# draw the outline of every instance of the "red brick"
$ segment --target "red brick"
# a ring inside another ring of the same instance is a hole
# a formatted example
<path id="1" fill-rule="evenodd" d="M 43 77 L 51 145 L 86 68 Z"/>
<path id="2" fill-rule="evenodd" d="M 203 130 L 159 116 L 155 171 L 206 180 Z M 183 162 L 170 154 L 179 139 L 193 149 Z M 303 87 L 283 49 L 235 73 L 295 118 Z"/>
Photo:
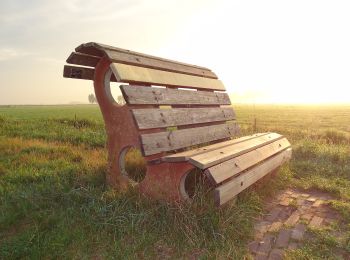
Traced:
<path id="1" fill-rule="evenodd" d="M 288 206 L 292 200 L 291 198 L 285 198 L 278 203 L 283 206 Z"/>
<path id="2" fill-rule="evenodd" d="M 257 223 L 254 228 L 256 232 L 255 237 L 255 239 L 262 239 L 262 238 L 264 235 L 268 230 L 270 226 L 270 223 L 265 221 L 260 221 L 262 222 Z"/>
<path id="3" fill-rule="evenodd" d="M 327 215 L 329 211 L 330 213 L 330 209 L 326 208 L 328 207 L 323 207 L 322 205 L 318 207 L 314 207 L 315 211 L 322 213 L 327 213 Z"/>
<path id="4" fill-rule="evenodd" d="M 332 200 L 332 197 L 330 195 L 326 194 L 324 194 L 316 196 L 320 199 L 325 201 Z"/>
<path id="5" fill-rule="evenodd" d="M 308 200 L 306 201 L 315 202 L 316 200 L 316 198 L 312 197 L 310 197 L 306 199 Z"/>
<path id="6" fill-rule="evenodd" d="M 297 198 L 297 205 L 299 206 L 306 205 L 305 200 L 303 198 L 299 198 L 298 200 Z"/>
<path id="7" fill-rule="evenodd" d="M 327 216 L 328 215 L 324 212 L 316 212 L 315 215 L 321 218 L 326 218 Z"/>
<path id="8" fill-rule="evenodd" d="M 301 194 L 293 193 L 289 195 L 291 196 L 289 197 L 295 198 L 295 199 L 299 197 L 300 195 Z"/>
<path id="9" fill-rule="evenodd" d="M 339 216 L 335 211 L 329 210 L 326 212 L 326 217 L 332 219 L 339 219 Z"/>
<path id="10" fill-rule="evenodd" d="M 329 225 L 334 222 L 336 221 L 333 219 L 328 218 L 324 218 L 323 222 L 325 225 Z"/>
<path id="11" fill-rule="evenodd" d="M 289 243 L 288 248 L 288 249 L 293 250 L 297 249 L 298 247 L 298 243 L 295 242 L 293 241 Z"/>
<path id="12" fill-rule="evenodd" d="M 292 239 L 300 241 L 303 239 L 305 231 L 306 231 L 306 226 L 303 224 L 298 223 L 292 231 L 291 236 Z"/>
<path id="13" fill-rule="evenodd" d="M 275 207 L 275 208 L 271 210 L 266 218 L 266 220 L 272 222 L 276 220 L 281 211 L 281 208 L 279 208 Z"/>
<path id="14" fill-rule="evenodd" d="M 286 248 L 288 246 L 289 238 L 290 240 L 291 231 L 286 229 L 282 229 L 279 233 L 277 238 L 276 241 L 275 246 L 278 248 Z"/>
<path id="15" fill-rule="evenodd" d="M 287 194 L 283 193 L 282 193 L 278 195 L 277 194 L 276 199 L 280 201 L 286 198 L 287 196 Z"/>
<path id="16" fill-rule="evenodd" d="M 258 260 L 267 260 L 268 258 L 269 257 L 265 254 L 257 254 L 259 255 L 255 255 L 257 256 L 253 259 Z"/>
<path id="17" fill-rule="evenodd" d="M 260 244 L 259 243 L 258 241 L 253 241 L 249 243 L 248 246 L 249 251 L 253 253 L 256 253 Z"/>
<path id="18" fill-rule="evenodd" d="M 320 227 L 323 221 L 323 218 L 322 218 L 318 216 L 314 216 L 310 222 L 309 225 L 310 227 L 314 227 L 315 228 Z"/>
<path id="19" fill-rule="evenodd" d="M 317 200 L 313 203 L 312 207 L 318 207 L 322 204 L 323 204 L 324 201 L 322 200 Z"/>
<path id="20" fill-rule="evenodd" d="M 284 224 L 287 225 L 291 225 L 291 226 L 295 225 L 298 221 L 300 217 L 300 213 L 296 210 L 295 210 L 290 217 L 286 220 Z"/>
<path id="21" fill-rule="evenodd" d="M 257 254 L 264 255 L 264 254 L 268 255 L 269 251 L 271 250 L 273 237 L 272 235 L 266 234 L 263 239 L 260 243 L 259 247 L 257 251 Z"/>
<path id="22" fill-rule="evenodd" d="M 272 223 L 272 224 L 269 229 L 268 231 L 271 232 L 276 232 L 282 227 L 283 223 L 279 221 L 277 222 Z"/>
<path id="23" fill-rule="evenodd" d="M 298 210 L 300 214 L 304 214 L 309 213 L 310 209 L 310 208 L 306 206 L 302 206 L 297 209 Z"/>
<path id="24" fill-rule="evenodd" d="M 287 209 L 289 208 L 284 208 L 286 209 L 283 209 L 279 215 L 279 220 L 284 220 L 288 218 L 289 217 L 289 213 Z"/>
<path id="25" fill-rule="evenodd" d="M 308 221 L 307 222 L 311 220 L 313 216 L 313 214 L 309 213 L 305 214 L 304 213 L 301 217 L 301 219 Z"/>
<path id="26" fill-rule="evenodd" d="M 255 230 L 259 232 L 266 232 L 270 224 L 269 222 L 265 221 L 261 221 L 257 223 L 256 223 L 254 227 Z"/>
<path id="27" fill-rule="evenodd" d="M 284 256 L 284 250 L 280 249 L 273 249 L 270 253 L 268 260 L 282 260 Z"/>

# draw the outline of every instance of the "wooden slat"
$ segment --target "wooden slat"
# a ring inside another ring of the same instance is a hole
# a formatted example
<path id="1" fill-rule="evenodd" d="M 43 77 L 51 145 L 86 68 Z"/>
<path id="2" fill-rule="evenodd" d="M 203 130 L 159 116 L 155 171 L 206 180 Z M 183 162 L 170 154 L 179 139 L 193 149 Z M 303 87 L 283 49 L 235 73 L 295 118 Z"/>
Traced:
<path id="1" fill-rule="evenodd" d="M 164 71 L 153 69 L 140 67 L 118 63 L 111 63 L 110 67 L 115 75 L 119 82 L 136 83 L 167 86 L 184 87 L 225 91 L 225 87 L 220 80 L 201 77 L 183 74 L 172 72 Z"/>
<path id="2" fill-rule="evenodd" d="M 252 135 L 246 136 L 232 140 L 222 142 L 195 149 L 170 155 L 168 155 L 162 158 L 162 161 L 169 162 L 177 162 L 188 161 L 191 157 L 204 153 L 218 149 L 234 144 L 235 144 L 246 141 L 247 140 L 253 139 L 263 135 L 267 135 L 269 133 L 259 133 Z"/>
<path id="3" fill-rule="evenodd" d="M 105 54 L 114 62 L 127 64 L 156 69 L 161 70 L 181 73 L 217 79 L 217 75 L 207 68 L 162 58 L 153 56 L 124 49 L 114 47 L 102 44 L 94 43 L 86 43 L 88 44 L 83 44 L 77 47 L 75 51 L 79 52 L 101 57 Z"/>
<path id="4" fill-rule="evenodd" d="M 275 133 L 270 133 L 260 137 L 236 144 L 212 151 L 191 157 L 189 160 L 189 162 L 201 169 L 205 169 L 212 166 L 228 160 L 235 157 L 253 150 L 270 143 L 279 139 L 283 138 L 283 136 L 279 134 Z"/>
<path id="5" fill-rule="evenodd" d="M 214 197 L 217 207 L 222 205 L 230 200 L 245 189 L 269 173 L 276 169 L 285 162 L 291 158 L 292 150 L 290 148 L 274 156 L 262 163 L 254 167 L 243 174 L 220 186 L 214 190 Z"/>
<path id="6" fill-rule="evenodd" d="M 173 63 L 181 64 L 181 65 L 199 68 L 207 70 L 209 70 L 209 69 L 202 66 L 195 65 L 176 61 L 146 54 L 137 52 L 108 45 L 94 42 L 88 42 L 90 43 L 85 43 L 78 46 L 75 50 L 78 52 L 90 54 L 91 51 L 89 47 L 101 52 L 95 52 L 95 54 L 91 54 L 92 55 L 99 56 L 103 56 L 103 51 L 108 50 L 120 52 L 124 53 L 128 53 L 132 55 L 151 58 L 157 60 L 167 61 Z"/>
<path id="7" fill-rule="evenodd" d="M 216 140 L 221 140 L 233 136 L 237 134 L 239 130 L 237 123 L 227 123 L 223 124 L 209 126 L 199 127 L 180 130 L 169 131 L 163 132 L 158 133 L 146 134 L 141 135 L 142 142 L 144 155 L 148 156 L 154 154 L 178 149 L 209 142 Z"/>
<path id="8" fill-rule="evenodd" d="M 89 80 L 93 80 L 94 78 L 94 69 L 81 67 L 77 67 L 73 66 L 65 65 L 64 68 L 63 76 L 67 78 L 82 79 Z"/>
<path id="9" fill-rule="evenodd" d="M 286 138 L 280 139 L 279 140 L 251 151 L 242 155 L 229 160 L 222 163 L 209 168 L 204 172 L 213 182 L 216 185 L 224 181 L 225 180 L 234 176 L 262 161 L 290 147 L 290 144 Z"/>
<path id="10" fill-rule="evenodd" d="M 210 122 L 214 122 L 231 120 L 235 120 L 235 114 L 231 106 L 226 108 L 186 108 L 164 109 L 133 109 L 132 112 L 137 123 L 139 129 L 146 129 L 164 127 L 197 124 Z"/>
<path id="11" fill-rule="evenodd" d="M 104 50 L 112 62 L 120 63 L 148 68 L 153 69 L 165 71 L 185 74 L 190 75 L 203 77 L 208 78 L 217 79 L 217 76 L 211 71 L 199 68 L 187 66 L 176 63 L 165 61 L 144 57 L 132 55 L 128 53 L 124 53 L 108 50 Z"/>
<path id="12" fill-rule="evenodd" d="M 165 88 L 145 87 L 140 86 L 122 85 L 120 88 L 123 94 L 124 98 L 128 104 L 132 104 L 167 105 L 231 105 L 229 97 L 226 93 L 211 92 L 203 91 L 181 90 Z"/>
<path id="13" fill-rule="evenodd" d="M 93 56 L 80 53 L 72 52 L 71 54 L 66 61 L 67 63 L 91 67 L 96 67 L 96 66 L 100 59 L 100 57 Z"/>
<path id="14" fill-rule="evenodd" d="M 91 68 L 81 67 L 72 66 L 68 65 L 65 65 L 64 68 L 63 76 L 67 78 L 81 79 L 90 80 L 94 80 L 94 72 L 95 70 Z M 112 82 L 116 82 L 116 79 L 114 75 L 112 75 L 111 80 Z"/>

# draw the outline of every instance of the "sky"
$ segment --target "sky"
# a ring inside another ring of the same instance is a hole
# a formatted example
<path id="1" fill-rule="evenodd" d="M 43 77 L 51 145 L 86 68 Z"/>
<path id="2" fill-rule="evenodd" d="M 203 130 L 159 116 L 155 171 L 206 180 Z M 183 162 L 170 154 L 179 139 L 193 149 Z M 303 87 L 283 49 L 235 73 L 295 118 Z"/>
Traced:
<path id="1" fill-rule="evenodd" d="M 88 103 L 88 94 L 93 93 L 92 82 L 62 78 L 64 62 L 74 48 L 83 43 L 92 41 L 210 68 L 218 75 L 231 95 L 233 103 L 350 103 L 350 1 L 332 0 L 210 0 L 115 0 L 111 1 L 85 0 L 63 0 L 59 1 L 29 0 L 0 0 L 0 105 L 11 104 L 67 104 L 73 102 Z"/>

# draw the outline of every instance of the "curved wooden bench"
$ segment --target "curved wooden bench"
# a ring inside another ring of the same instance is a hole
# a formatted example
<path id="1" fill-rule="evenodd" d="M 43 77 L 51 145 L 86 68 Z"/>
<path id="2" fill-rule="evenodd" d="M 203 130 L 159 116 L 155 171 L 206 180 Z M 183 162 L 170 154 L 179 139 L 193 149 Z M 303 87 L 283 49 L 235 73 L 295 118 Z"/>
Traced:
<path id="1" fill-rule="evenodd" d="M 185 186 L 186 180 L 194 168 L 200 168 L 213 187 L 216 204 L 221 205 L 234 197 L 240 192 L 267 174 L 275 170 L 292 156 L 290 144 L 286 138 L 276 133 L 261 133 L 232 140 L 239 132 L 235 114 L 228 95 L 223 84 L 212 71 L 206 68 L 173 61 L 96 43 L 87 43 L 77 47 L 67 60 L 68 65 L 64 66 L 64 77 L 93 80 L 97 100 L 101 109 L 106 126 L 109 167 L 107 181 L 110 185 L 124 187 L 129 181 L 123 162 L 127 150 L 133 147 L 140 149 L 147 162 L 147 173 L 145 179 L 138 184 L 140 191 L 152 197 L 170 200 L 185 200 L 190 197 Z M 110 87 L 111 80 L 129 84 L 119 86 L 126 102 L 124 106 L 117 105 L 111 94 Z"/>

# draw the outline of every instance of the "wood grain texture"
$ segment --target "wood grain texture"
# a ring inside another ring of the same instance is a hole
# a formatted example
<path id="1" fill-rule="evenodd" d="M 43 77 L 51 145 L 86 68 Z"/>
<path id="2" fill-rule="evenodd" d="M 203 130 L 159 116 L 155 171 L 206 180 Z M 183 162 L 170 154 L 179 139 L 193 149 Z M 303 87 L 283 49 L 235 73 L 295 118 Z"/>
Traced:
<path id="1" fill-rule="evenodd" d="M 197 124 L 210 122 L 214 122 L 231 120 L 235 120 L 235 114 L 231 106 L 226 108 L 185 108 L 163 109 L 133 109 L 132 112 L 139 129 L 146 129 L 164 127 Z"/>
<path id="2" fill-rule="evenodd" d="M 180 87 L 186 87 L 193 88 L 214 90 L 225 91 L 225 87 L 220 80 L 189 75 L 172 72 L 164 71 L 153 69 L 129 65 L 118 63 L 111 63 L 110 66 L 115 76 L 119 82 L 147 84 Z"/>
<path id="3" fill-rule="evenodd" d="M 125 99 L 128 104 L 138 105 L 206 105 L 230 105 L 231 103 L 229 97 L 227 93 L 212 92 L 202 91 L 182 90 L 165 88 L 147 87 L 140 86 L 122 85 L 120 88 Z"/>
<path id="4" fill-rule="evenodd" d="M 200 127 L 178 130 L 162 132 L 158 133 L 146 134 L 141 135 L 141 140 L 143 148 L 143 152 L 146 156 L 163 152 L 170 151 L 191 146 L 209 142 L 224 139 L 236 135 L 239 131 L 238 125 L 235 123 L 225 123 L 216 125 Z"/>
<path id="5" fill-rule="evenodd" d="M 279 134 L 275 133 L 270 133 L 260 137 L 236 144 L 219 149 L 191 157 L 189 160 L 189 162 L 201 169 L 205 169 L 212 166 L 228 160 L 230 159 L 251 151 L 260 147 L 268 144 L 279 139 L 283 138 L 283 136 Z"/>
<path id="6" fill-rule="evenodd" d="M 76 48 L 76 51 L 79 52 L 101 57 L 105 54 L 112 61 L 114 62 L 127 64 L 156 69 L 160 70 L 169 71 L 199 76 L 211 78 L 218 78 L 210 69 L 200 66 L 189 64 L 167 59 L 145 54 L 132 51 L 125 49 L 115 47 L 102 44 L 92 42 L 90 43 L 82 44 Z"/>
<path id="7" fill-rule="evenodd" d="M 77 52 L 86 53 L 88 52 L 83 51 L 87 48 L 93 48 L 100 51 L 109 50 L 116 51 L 124 53 L 128 53 L 132 55 L 144 57 L 146 57 L 158 60 L 166 61 L 192 67 L 200 68 L 202 69 L 209 70 L 209 69 L 202 66 L 195 65 L 181 62 L 173 60 L 163 58 L 151 55 L 125 49 L 116 47 L 109 45 L 94 42 L 90 42 L 88 43 L 84 43 L 80 45 L 75 49 Z M 104 53 L 99 53 L 101 54 L 95 56 L 102 56 L 103 54 Z"/>
<path id="8" fill-rule="evenodd" d="M 213 184 L 217 185 L 225 180 L 234 176 L 249 168 L 286 149 L 290 147 L 290 144 L 286 138 L 283 138 L 271 143 L 239 156 L 209 168 L 204 173 L 212 180 Z"/>
<path id="9" fill-rule="evenodd" d="M 217 79 L 217 77 L 214 73 L 209 70 L 180 64 L 161 60 L 152 58 L 139 56 L 121 52 L 109 50 L 104 50 L 112 62 L 126 64 L 131 65 L 158 70 L 178 73 L 196 76 L 208 78 Z"/>
<path id="10" fill-rule="evenodd" d="M 292 151 L 290 147 L 289 149 L 285 150 L 278 154 L 268 159 L 262 163 L 258 165 L 247 171 L 243 174 L 216 188 L 214 191 L 214 197 L 216 205 L 220 206 L 227 202 L 233 198 L 238 194 L 244 190 L 269 173 L 276 169 L 291 158 Z"/>
<path id="11" fill-rule="evenodd" d="M 176 162 L 187 161 L 193 156 L 205 153 L 222 148 L 228 146 L 246 141 L 247 140 L 253 139 L 263 135 L 267 135 L 269 133 L 260 133 L 256 134 L 242 137 L 232 140 L 222 142 L 210 145 L 195 149 L 183 152 L 177 153 L 163 157 L 162 160 L 166 162 Z"/>
<path id="12" fill-rule="evenodd" d="M 96 67 L 96 66 L 100 59 L 100 57 L 93 56 L 75 52 L 72 52 L 70 56 L 67 58 L 66 62 L 70 64 L 74 64 L 79 65 L 91 67 Z"/>

